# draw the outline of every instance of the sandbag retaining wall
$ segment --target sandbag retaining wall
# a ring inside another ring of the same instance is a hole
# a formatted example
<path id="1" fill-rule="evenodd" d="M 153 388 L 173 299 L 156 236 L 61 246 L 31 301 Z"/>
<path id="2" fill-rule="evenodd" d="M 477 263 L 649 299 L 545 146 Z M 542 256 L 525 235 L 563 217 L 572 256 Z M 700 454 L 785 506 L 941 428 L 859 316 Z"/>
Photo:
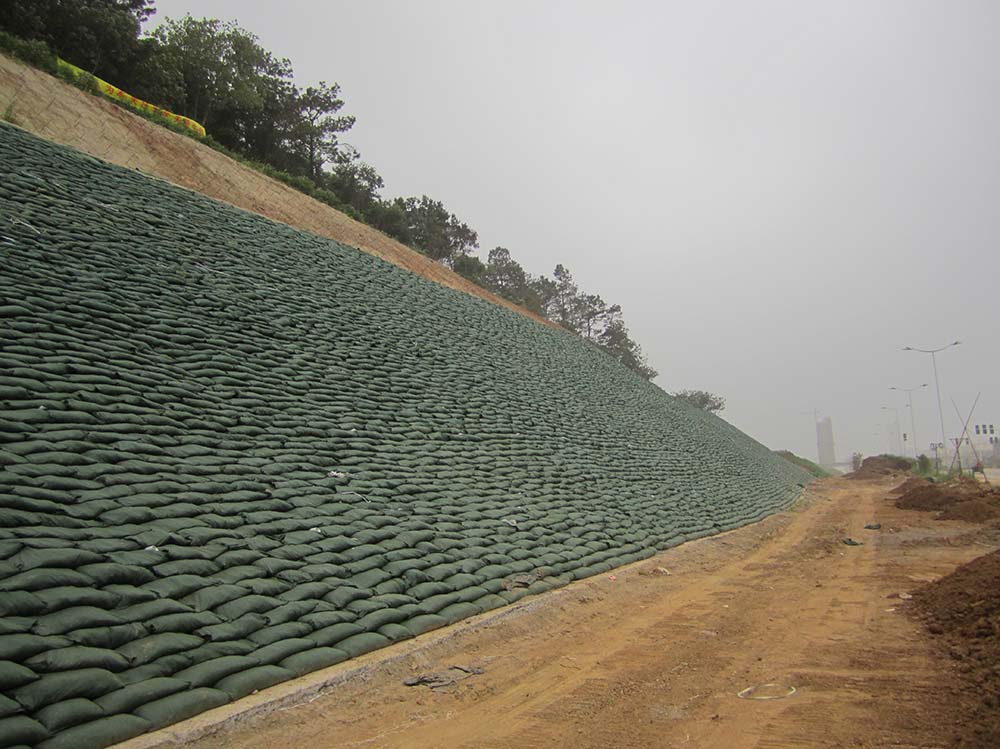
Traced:
<path id="1" fill-rule="evenodd" d="M 0 745 L 99 747 L 152 730 L 274 684 L 530 595 L 652 555 L 656 550 L 763 518 L 791 502 L 810 477 L 723 421 L 677 402 L 585 342 L 356 251 L 48 143 L 0 123 Z"/>

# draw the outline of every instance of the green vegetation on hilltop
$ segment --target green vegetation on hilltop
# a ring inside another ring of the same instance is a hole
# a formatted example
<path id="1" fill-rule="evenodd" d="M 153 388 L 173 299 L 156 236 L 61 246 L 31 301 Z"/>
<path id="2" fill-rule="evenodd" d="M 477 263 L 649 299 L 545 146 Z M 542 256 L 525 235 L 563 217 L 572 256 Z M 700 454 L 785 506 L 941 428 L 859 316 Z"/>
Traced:
<path id="1" fill-rule="evenodd" d="M 232 22 L 206 18 L 167 19 L 151 33 L 143 34 L 140 25 L 155 13 L 154 0 L 8 0 L 0 6 L 0 48 L 57 75 L 56 55 L 144 100 L 200 122 L 209 132 L 205 142 L 340 210 L 449 267 L 475 283 L 588 339 L 647 380 L 657 376 L 625 324 L 621 306 L 579 289 L 565 265 L 557 265 L 551 278 L 528 273 L 505 247 L 492 249 L 485 262 L 474 254 L 479 247 L 477 232 L 437 200 L 428 195 L 382 199 L 383 179 L 341 136 L 354 126 L 355 118 L 342 112 L 345 105 L 338 84 L 321 81 L 304 89 L 293 83 L 292 63 L 265 50 L 255 35 Z M 86 82 L 70 76 L 71 82 L 85 87 Z M 160 124 L 169 124 L 161 118 L 147 116 Z"/>
<path id="2" fill-rule="evenodd" d="M 787 450 L 776 450 L 776 454 L 798 466 L 813 476 L 818 478 L 829 477 L 835 475 L 834 473 L 809 460 L 795 454 Z"/>

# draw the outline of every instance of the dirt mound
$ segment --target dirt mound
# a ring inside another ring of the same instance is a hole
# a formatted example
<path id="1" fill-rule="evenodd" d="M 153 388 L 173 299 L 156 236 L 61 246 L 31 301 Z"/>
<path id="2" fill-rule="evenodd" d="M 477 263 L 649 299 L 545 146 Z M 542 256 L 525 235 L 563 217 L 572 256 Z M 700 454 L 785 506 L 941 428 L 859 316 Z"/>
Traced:
<path id="1" fill-rule="evenodd" d="M 955 740 L 955 746 L 1000 746 L 1000 667 L 1000 600 L 1000 550 L 976 559 L 958 568 L 951 574 L 914 592 L 912 609 L 924 622 L 931 633 L 940 637 L 962 676 L 970 685 L 971 699 L 965 707 L 969 719 L 962 722 L 961 734 Z"/>
<path id="2" fill-rule="evenodd" d="M 878 479 L 901 472 L 911 470 L 912 464 L 908 459 L 893 456 L 882 455 L 865 458 L 858 470 L 848 475 L 848 478 L 859 480 Z"/>
<path id="3" fill-rule="evenodd" d="M 900 495 L 895 504 L 897 508 L 924 511 L 936 511 L 940 513 L 936 519 L 947 520 L 962 520 L 972 522 L 987 522 L 1000 516 L 1000 489 L 989 487 L 967 478 L 959 478 L 940 483 L 921 482 L 914 485 Z M 909 480 L 896 489 L 905 487 L 914 480 Z"/>
<path id="4" fill-rule="evenodd" d="M 984 523 L 994 519 L 1000 517 L 1000 502 L 995 501 L 991 502 L 977 499 L 958 503 L 951 507 L 947 508 L 936 518 L 942 520 L 961 520 L 969 522 Z"/>
<path id="5" fill-rule="evenodd" d="M 933 480 L 928 478 L 915 477 L 911 477 L 890 491 L 890 494 L 898 495 L 907 493 L 908 492 L 919 487 L 923 487 L 933 485 Z"/>

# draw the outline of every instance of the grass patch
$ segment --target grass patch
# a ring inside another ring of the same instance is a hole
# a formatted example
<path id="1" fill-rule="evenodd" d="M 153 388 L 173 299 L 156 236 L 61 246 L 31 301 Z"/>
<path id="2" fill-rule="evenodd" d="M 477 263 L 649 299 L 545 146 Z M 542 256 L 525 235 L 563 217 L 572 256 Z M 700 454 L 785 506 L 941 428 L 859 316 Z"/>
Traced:
<path id="1" fill-rule="evenodd" d="M 787 450 L 777 450 L 776 454 L 803 469 L 815 477 L 820 478 L 828 477 L 836 475 L 834 472 L 830 471 L 807 459 L 801 457 Z"/>

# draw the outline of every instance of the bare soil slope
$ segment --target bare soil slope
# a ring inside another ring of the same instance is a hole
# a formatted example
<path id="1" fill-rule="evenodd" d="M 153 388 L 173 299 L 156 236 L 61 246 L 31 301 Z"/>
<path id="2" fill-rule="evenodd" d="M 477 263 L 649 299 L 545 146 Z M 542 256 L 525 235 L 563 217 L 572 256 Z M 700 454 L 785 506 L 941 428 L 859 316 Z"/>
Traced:
<path id="1" fill-rule="evenodd" d="M 954 741 L 965 714 L 955 704 L 969 698 L 947 655 L 901 605 L 910 592 L 997 546 L 995 533 L 967 523 L 935 520 L 925 513 L 898 509 L 887 495 L 893 482 L 827 479 L 814 486 L 797 508 L 749 527 L 670 550 L 649 561 L 594 578 L 485 619 L 425 637 L 332 672 L 341 676 L 297 705 L 291 694 L 279 709 L 267 706 L 275 694 L 258 694 L 254 720 L 219 711 L 132 744 L 253 749 L 280 745 L 310 747 L 803 747 L 948 746 Z M 791 696 L 775 699 L 740 699 L 742 689 L 769 684 L 750 696 Z M 844 545 L 846 536 L 863 541 L 861 546 Z"/>
<path id="2" fill-rule="evenodd" d="M 332 208 L 192 140 L 147 121 L 106 100 L 78 90 L 53 77 L 0 54 L 0 111 L 9 111 L 14 123 L 44 138 L 70 146 L 107 161 L 138 170 L 252 212 L 362 250 L 433 281 L 508 308 L 555 328 L 549 321 L 491 293 L 406 246 Z"/>

